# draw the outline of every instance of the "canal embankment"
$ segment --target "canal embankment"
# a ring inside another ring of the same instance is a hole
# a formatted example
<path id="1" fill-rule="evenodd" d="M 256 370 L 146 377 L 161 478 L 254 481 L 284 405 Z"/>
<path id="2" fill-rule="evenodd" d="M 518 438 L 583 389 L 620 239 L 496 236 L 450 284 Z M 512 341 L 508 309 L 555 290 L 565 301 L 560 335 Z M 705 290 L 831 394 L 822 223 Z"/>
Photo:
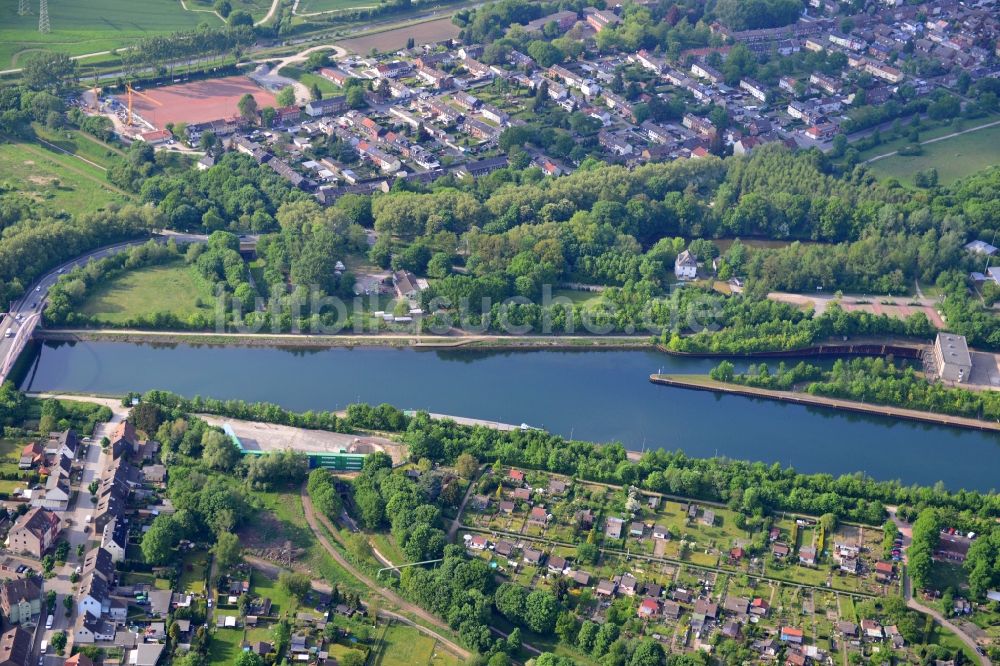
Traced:
<path id="1" fill-rule="evenodd" d="M 794 391 L 782 391 L 728 383 L 715 380 L 705 375 L 671 375 L 653 373 L 649 378 L 652 383 L 672 387 L 778 401 L 813 407 L 823 407 L 831 409 L 933 424 L 984 431 L 1000 432 L 1000 423 L 966 417 L 929 412 L 873 403 L 867 403 Z"/>

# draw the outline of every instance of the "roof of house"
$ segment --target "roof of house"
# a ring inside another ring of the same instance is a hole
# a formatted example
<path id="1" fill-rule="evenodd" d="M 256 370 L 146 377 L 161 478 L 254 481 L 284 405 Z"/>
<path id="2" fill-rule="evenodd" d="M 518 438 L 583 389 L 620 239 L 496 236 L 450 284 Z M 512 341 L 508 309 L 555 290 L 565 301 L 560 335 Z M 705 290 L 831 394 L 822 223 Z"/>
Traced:
<path id="1" fill-rule="evenodd" d="M 132 666 L 155 666 L 163 651 L 165 645 L 158 643 L 140 643 L 130 652 L 128 663 Z"/>
<path id="2" fill-rule="evenodd" d="M 59 526 L 59 518 L 56 514 L 41 507 L 36 507 L 31 509 L 17 520 L 12 529 L 16 530 L 25 529 L 40 539 L 51 529 Z"/>
<path id="3" fill-rule="evenodd" d="M 111 553 L 102 547 L 99 546 L 94 548 L 86 554 L 83 565 L 82 571 L 84 576 L 94 572 L 106 581 L 110 582 L 114 575 L 115 567 Z"/>
<path id="4" fill-rule="evenodd" d="M 78 652 L 64 661 L 64 666 L 94 666 L 94 662 L 89 657 L 82 653 Z"/>
<path id="5" fill-rule="evenodd" d="M 32 646 L 31 634 L 17 626 L 0 635 L 0 664 L 16 664 L 20 666 L 26 665 L 31 652 Z"/>
<path id="6" fill-rule="evenodd" d="M 697 267 L 697 257 L 688 250 L 683 250 L 677 257 L 674 264 L 679 267 L 681 266 L 688 267 Z"/>
<path id="7" fill-rule="evenodd" d="M 26 600 L 39 599 L 41 596 L 41 585 L 34 576 L 17 579 L 13 579 L 5 581 L 0 585 L 0 607 L 4 612 L 4 614 L 9 616 L 9 609 L 14 605 Z"/>
<path id="8" fill-rule="evenodd" d="M 116 426 L 111 438 L 112 441 L 123 440 L 131 444 L 136 442 L 137 436 L 134 425 L 129 420 L 124 420 Z"/>

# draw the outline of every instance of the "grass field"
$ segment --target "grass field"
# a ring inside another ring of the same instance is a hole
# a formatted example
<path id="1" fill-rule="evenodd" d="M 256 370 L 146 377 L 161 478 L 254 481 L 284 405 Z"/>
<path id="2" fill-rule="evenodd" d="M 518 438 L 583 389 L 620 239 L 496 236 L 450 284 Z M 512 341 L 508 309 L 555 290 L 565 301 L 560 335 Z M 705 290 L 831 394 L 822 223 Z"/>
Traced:
<path id="1" fill-rule="evenodd" d="M 912 184 L 914 173 L 933 167 L 937 169 L 940 183 L 946 185 L 980 170 L 993 165 L 1000 164 L 1000 125 L 942 140 L 923 146 L 923 154 L 916 156 L 904 156 L 896 155 L 876 161 L 868 165 L 870 170 L 878 176 L 896 178 L 903 182 Z"/>
<path id="2" fill-rule="evenodd" d="M 194 28 L 202 22 L 221 26 L 219 19 L 212 13 L 185 11 L 178 0 L 144 0 L 140 5 L 124 0 L 89 0 L 82 2 L 67 0 L 50 0 L 48 4 L 51 32 L 45 35 L 38 32 L 38 2 L 29 0 L 30 14 L 18 16 L 18 1 L 4 0 L 0 5 L 0 68 L 23 66 L 24 57 L 38 50 L 56 50 L 73 56 L 114 49 L 147 34 L 164 33 Z"/>
<path id="3" fill-rule="evenodd" d="M 300 15 L 349 9 L 359 7 L 364 7 L 377 6 L 378 2 L 371 0 L 301 0 L 298 7 L 297 13 Z"/>
<path id="4" fill-rule="evenodd" d="M 250 13 L 255 20 L 260 20 L 266 15 L 270 8 L 271 4 L 270 0 L 229 0 L 233 11 L 246 11 Z M 187 7 L 193 11 L 213 11 L 214 0 L 186 0 Z"/>
<path id="5" fill-rule="evenodd" d="M 291 78 L 305 85 L 311 89 L 314 84 L 318 86 L 324 97 L 341 94 L 342 88 L 326 78 L 292 65 L 288 65 L 279 69 L 278 74 Z"/>
<path id="6" fill-rule="evenodd" d="M 169 312 L 185 320 L 196 312 L 208 316 L 212 313 L 214 299 L 209 286 L 193 272 L 191 268 L 179 260 L 168 264 L 149 267 L 127 272 L 112 280 L 96 287 L 83 304 L 81 311 L 103 322 L 114 323 L 123 323 L 140 316 L 161 312 Z M 204 305 L 198 306 L 197 301 L 200 297 Z"/>
<path id="7" fill-rule="evenodd" d="M 35 122 L 33 126 L 36 135 L 41 139 L 66 151 L 106 168 L 111 168 L 118 158 L 124 155 L 121 149 L 103 142 L 95 137 L 80 131 L 71 129 L 52 130 Z"/>
<path id="8" fill-rule="evenodd" d="M 460 29 L 451 22 L 451 18 L 442 18 L 374 33 L 341 41 L 338 43 L 343 47 L 356 53 L 368 54 L 373 48 L 381 52 L 389 52 L 404 48 L 408 39 L 412 37 L 417 45 L 440 41 L 457 37 Z"/>
<path id="9" fill-rule="evenodd" d="M 436 649 L 436 641 L 411 627 L 398 624 L 392 624 L 387 629 L 382 639 L 379 643 L 379 650 L 372 663 L 377 666 L 401 666 L 412 665 L 416 666 L 433 665 L 449 666 L 458 664 L 459 660 L 444 649 Z"/>
<path id="10" fill-rule="evenodd" d="M 212 665 L 231 664 L 235 663 L 237 655 L 242 651 L 243 629 L 216 629 L 212 635 L 209 651 L 208 660 Z"/>
<path id="11" fill-rule="evenodd" d="M 21 194 L 45 205 L 55 212 L 66 211 L 74 215 L 99 210 L 113 200 L 123 201 L 127 198 L 106 182 L 104 171 L 70 155 L 66 155 L 36 143 L 0 143 L 0 183 Z"/>

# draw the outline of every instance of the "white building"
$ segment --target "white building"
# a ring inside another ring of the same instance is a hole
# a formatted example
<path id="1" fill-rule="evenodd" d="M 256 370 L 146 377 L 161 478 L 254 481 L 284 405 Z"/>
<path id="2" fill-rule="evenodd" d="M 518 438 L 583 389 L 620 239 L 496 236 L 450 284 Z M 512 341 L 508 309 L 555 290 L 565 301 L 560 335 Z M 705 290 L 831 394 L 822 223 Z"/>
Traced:
<path id="1" fill-rule="evenodd" d="M 675 261 L 675 276 L 679 279 L 683 280 L 694 279 L 697 273 L 697 257 L 688 250 L 684 250 L 677 257 Z"/>

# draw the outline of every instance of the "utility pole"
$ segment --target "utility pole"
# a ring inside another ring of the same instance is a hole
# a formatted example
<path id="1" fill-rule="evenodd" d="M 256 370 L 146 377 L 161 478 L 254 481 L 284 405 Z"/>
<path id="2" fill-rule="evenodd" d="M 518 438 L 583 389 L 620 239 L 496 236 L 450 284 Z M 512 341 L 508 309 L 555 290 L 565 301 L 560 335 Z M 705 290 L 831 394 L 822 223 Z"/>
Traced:
<path id="1" fill-rule="evenodd" d="M 38 29 L 41 34 L 46 34 L 50 33 L 50 24 L 48 11 L 47 0 L 40 0 L 39 13 L 39 25 Z"/>

